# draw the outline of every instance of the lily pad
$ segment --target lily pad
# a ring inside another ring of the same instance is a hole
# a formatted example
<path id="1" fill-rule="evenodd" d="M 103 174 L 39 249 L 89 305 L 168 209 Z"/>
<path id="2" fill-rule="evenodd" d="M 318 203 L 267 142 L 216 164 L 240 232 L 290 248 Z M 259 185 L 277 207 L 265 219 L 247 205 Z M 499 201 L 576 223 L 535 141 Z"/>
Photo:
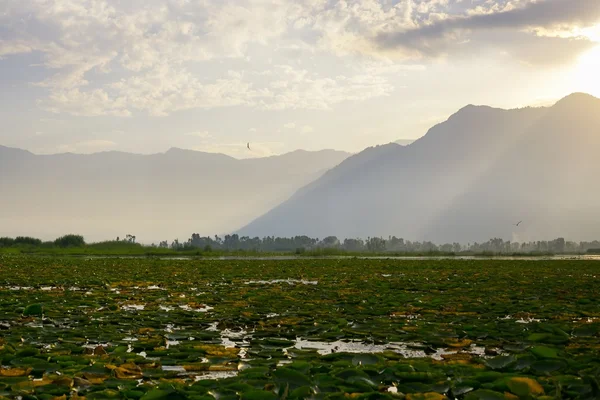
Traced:
<path id="1" fill-rule="evenodd" d="M 548 347 L 542 346 L 535 346 L 530 349 L 530 350 L 536 357 L 543 358 L 549 358 L 554 359 L 558 358 L 558 352 L 556 349 Z"/>
<path id="2" fill-rule="evenodd" d="M 500 370 L 505 369 L 510 366 L 516 362 L 516 357 L 513 355 L 510 355 L 506 356 L 498 356 L 488 360 L 486 360 L 486 365 L 495 370 Z"/>
<path id="3" fill-rule="evenodd" d="M 538 396 L 544 394 L 544 390 L 542 386 L 535 380 L 527 377 L 515 377 L 509 379 L 507 383 L 508 387 L 510 388 L 511 392 L 522 398 L 530 396 Z"/>
<path id="4" fill-rule="evenodd" d="M 30 305 L 29 305 L 24 309 L 23 314 L 25 316 L 42 316 L 43 312 L 44 309 L 42 304 L 32 304 Z"/>

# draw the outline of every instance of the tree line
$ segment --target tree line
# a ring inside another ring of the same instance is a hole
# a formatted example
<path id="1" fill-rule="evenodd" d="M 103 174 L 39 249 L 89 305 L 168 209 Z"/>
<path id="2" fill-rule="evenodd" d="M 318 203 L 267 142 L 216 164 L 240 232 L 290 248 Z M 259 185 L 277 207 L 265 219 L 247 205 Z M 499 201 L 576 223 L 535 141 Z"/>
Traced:
<path id="1" fill-rule="evenodd" d="M 185 241 L 173 240 L 145 246 L 136 242 L 136 236 L 129 234 L 115 240 L 87 245 L 83 236 L 72 234 L 62 236 L 54 240 L 45 242 L 40 239 L 22 236 L 14 238 L 0 237 L 0 248 L 21 247 L 48 248 L 79 248 L 87 246 L 107 245 L 122 247 L 130 246 L 177 251 L 222 252 L 244 251 L 249 252 L 283 252 L 300 254 L 311 251 L 315 252 L 382 253 L 400 253 L 423 254 L 433 253 L 454 254 L 468 253 L 521 254 L 540 253 L 567 254 L 600 253 L 600 241 L 580 242 L 568 241 L 561 237 L 550 241 L 511 242 L 496 237 L 485 242 L 464 244 L 458 243 L 436 244 L 429 241 L 412 241 L 390 235 L 387 239 L 382 237 L 356 238 L 348 238 L 341 240 L 334 236 L 329 236 L 322 239 L 305 236 L 285 237 L 266 236 L 262 238 L 245 236 L 234 234 L 221 237 L 217 235 L 212 237 L 195 234 Z"/>
<path id="2" fill-rule="evenodd" d="M 506 254 L 517 253 L 584 253 L 600 251 L 600 241 L 582 242 L 567 241 L 563 238 L 559 238 L 549 241 L 511 242 L 498 238 L 491 239 L 486 242 L 465 244 L 457 243 L 438 244 L 428 241 L 412 241 L 391 236 L 386 239 L 381 237 L 370 237 L 366 239 L 356 238 L 348 238 L 341 240 L 334 236 L 329 236 L 322 239 L 305 236 L 285 237 L 279 237 L 269 236 L 261 238 L 257 237 L 240 236 L 236 234 L 210 237 L 193 234 L 187 241 L 183 242 L 176 240 L 169 243 L 165 240 L 157 246 L 176 250 L 197 249 L 234 251 L 238 250 L 264 252 L 301 252 L 325 249 L 359 253 L 363 252 L 382 253 L 388 252 L 401 253 L 498 253 Z"/>
<path id="3" fill-rule="evenodd" d="M 25 236 L 19 236 L 15 238 L 5 237 L 0 237 L 0 247 L 17 247 L 21 246 L 44 247 L 57 247 L 61 248 L 74 247 L 81 247 L 87 245 L 82 235 L 69 234 L 60 237 L 52 241 L 47 241 L 45 242 L 37 238 Z"/>

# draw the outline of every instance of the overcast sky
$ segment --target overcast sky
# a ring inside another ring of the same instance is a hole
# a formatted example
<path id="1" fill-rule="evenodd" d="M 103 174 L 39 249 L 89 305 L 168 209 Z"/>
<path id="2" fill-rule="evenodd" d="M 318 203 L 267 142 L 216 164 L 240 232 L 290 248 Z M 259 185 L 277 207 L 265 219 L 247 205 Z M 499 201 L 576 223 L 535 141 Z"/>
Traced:
<path id="1" fill-rule="evenodd" d="M 427 129 L 468 103 L 507 107 L 546 104 L 577 90 L 600 95 L 600 0 L 121 0 L 0 0 L 0 144 L 45 153 L 120 150 L 141 153 L 161 152 L 174 147 L 226 153 L 236 157 L 261 156 L 301 149 L 313 150 L 330 148 L 355 152 L 372 145 L 422 136 Z M 251 152 L 244 147 L 251 141 Z"/>

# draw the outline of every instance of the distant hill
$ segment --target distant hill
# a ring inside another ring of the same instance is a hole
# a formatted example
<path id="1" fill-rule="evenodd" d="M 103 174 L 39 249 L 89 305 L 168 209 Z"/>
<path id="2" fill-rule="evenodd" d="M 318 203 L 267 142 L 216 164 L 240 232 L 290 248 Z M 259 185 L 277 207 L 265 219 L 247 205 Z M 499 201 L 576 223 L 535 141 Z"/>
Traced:
<path id="1" fill-rule="evenodd" d="M 530 108 L 507 110 L 471 105 L 464 107 L 446 121 L 431 128 L 426 135 L 407 146 L 392 144 L 370 148 L 349 158 L 314 182 L 301 189 L 291 198 L 240 230 L 239 234 L 288 236 L 304 234 L 314 237 L 336 234 L 339 238 L 395 235 L 409 239 L 448 242 L 484 241 L 493 237 L 515 240 L 550 239 L 561 236 L 571 239 L 590 239 L 600 237 L 600 193 L 596 183 L 600 174 L 600 100 L 585 94 L 574 94 L 547 108 Z M 523 219 L 518 227 L 512 225 Z"/>
<path id="2" fill-rule="evenodd" d="M 315 152 L 297 151 L 282 155 L 264 158 L 239 160 L 225 155 L 175 149 L 160 154 L 142 155 L 119 152 L 105 152 L 88 155 L 73 154 L 35 155 L 27 151 L 0 146 L 0 236 L 32 235 L 50 239 L 68 232 L 81 233 L 89 240 L 106 240 L 130 233 L 145 241 L 185 239 L 195 232 L 207 235 L 229 231 L 244 224 L 290 197 L 297 189 L 314 180 L 347 157 L 347 153 L 329 150 Z"/>

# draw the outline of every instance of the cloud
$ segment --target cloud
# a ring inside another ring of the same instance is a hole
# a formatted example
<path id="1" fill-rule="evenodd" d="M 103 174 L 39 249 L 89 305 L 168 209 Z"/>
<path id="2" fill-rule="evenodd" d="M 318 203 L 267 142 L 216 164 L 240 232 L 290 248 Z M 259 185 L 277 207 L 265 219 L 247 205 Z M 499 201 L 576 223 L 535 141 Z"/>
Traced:
<path id="1" fill-rule="evenodd" d="M 295 122 L 290 122 L 283 125 L 284 129 L 293 130 L 304 134 L 313 132 L 314 128 L 313 127 L 309 125 L 305 125 L 301 126 L 299 125 Z"/>
<path id="2" fill-rule="evenodd" d="M 518 41 L 499 45 L 508 55 L 528 65 L 535 66 L 542 66 L 568 64 L 581 55 L 598 45 L 598 44 L 583 38 L 573 38 L 541 37 L 521 34 Z"/>
<path id="3" fill-rule="evenodd" d="M 207 131 L 198 131 L 194 132 L 190 132 L 183 134 L 186 136 L 190 136 L 206 139 L 214 137 Z"/>
<path id="4" fill-rule="evenodd" d="M 304 109 L 326 110 L 343 101 L 363 101 L 373 97 L 388 95 L 394 88 L 383 75 L 388 72 L 359 67 L 343 73 L 283 64 L 266 69 L 253 61 L 248 65 L 256 70 L 246 71 L 237 64 L 234 69 L 223 70 L 223 63 L 253 60 L 250 50 L 257 46 L 271 46 L 269 56 L 297 58 L 298 51 L 313 55 L 320 49 L 335 54 L 354 52 L 341 49 L 340 42 L 357 43 L 346 31 L 351 29 L 359 36 L 382 24 L 397 26 L 392 20 L 407 10 L 400 6 L 390 7 L 375 0 L 351 0 L 335 4 L 322 0 L 243 0 L 228 2 L 212 0 L 193 2 L 181 0 L 114 2 L 107 0 L 35 0 L 31 1 L 5 0 L 0 19 L 3 29 L 0 33 L 0 57 L 33 52 L 40 55 L 49 76 L 32 84 L 47 90 L 48 95 L 38 101 L 40 107 L 51 112 L 87 116 L 109 115 L 125 117 L 139 112 L 154 116 L 165 116 L 180 110 L 241 106 L 267 110 Z M 440 3 L 436 0 L 427 0 L 428 5 Z"/>
<path id="5" fill-rule="evenodd" d="M 314 130 L 313 126 L 305 125 L 301 128 L 300 132 L 305 134 L 308 133 L 312 133 Z"/>
<path id="6" fill-rule="evenodd" d="M 331 109 L 333 105 L 348 101 L 363 101 L 374 97 L 387 96 L 394 90 L 394 86 L 388 82 L 387 78 L 379 75 L 368 73 L 355 74 L 350 76 L 340 75 L 333 77 L 322 77 L 305 70 L 289 65 L 277 65 L 271 74 L 273 78 L 268 91 L 272 95 L 260 100 L 260 107 L 267 110 L 300 109 L 326 110 Z"/>
<path id="7" fill-rule="evenodd" d="M 362 101 L 374 97 L 390 95 L 394 88 L 386 79 L 380 76 L 365 74 L 348 76 L 340 75 L 331 78 L 325 77 L 289 66 L 278 66 L 270 75 L 271 80 L 262 88 L 247 80 L 243 76 L 220 78 L 210 82 L 205 82 L 188 70 L 181 68 L 174 68 L 163 64 L 145 73 L 112 83 L 103 88 L 85 90 L 78 87 L 71 89 L 56 88 L 47 99 L 40 101 L 40 107 L 55 113 L 64 112 L 84 116 L 110 115 L 119 116 L 129 116 L 139 110 L 154 116 L 166 116 L 176 111 L 192 109 L 209 109 L 222 107 L 241 106 L 267 110 L 304 109 L 329 110 L 336 104 L 346 101 Z"/>
<path id="8" fill-rule="evenodd" d="M 26 43 L 19 41 L 15 41 L 13 42 L 5 40 L 0 40 L 0 60 L 5 56 L 18 54 L 29 53 L 33 51 L 33 48 Z"/>
<path id="9" fill-rule="evenodd" d="M 600 19 L 600 3 L 596 0 L 504 0 L 471 2 L 442 0 L 343 0 L 240 0 L 236 1 L 136 0 L 117 2 L 106 0 L 4 0 L 0 9 L 0 59 L 30 53 L 45 69 L 44 77 L 32 83 L 46 93 L 37 103 L 44 110 L 81 116 L 130 116 L 136 114 L 166 116 L 181 110 L 244 107 L 263 110 L 330 110 L 338 104 L 349 101 L 358 102 L 389 95 L 402 87 L 391 83 L 392 78 L 425 66 L 414 64 L 414 59 L 435 58 L 447 53 L 476 52 L 490 44 L 514 58 L 532 64 L 549 64 L 554 58 L 543 54 L 557 48 L 564 52 L 563 59 L 569 60 L 590 46 L 591 35 L 584 30 Z M 508 33 L 525 32 L 531 39 L 528 50 L 520 52 Z M 485 37 L 485 32 L 500 31 L 498 38 Z"/>
<path id="10" fill-rule="evenodd" d="M 126 117 L 131 116 L 132 112 L 128 109 L 124 97 L 113 98 L 109 93 L 102 89 L 95 89 L 87 91 L 76 88 L 71 89 L 58 89 L 51 92 L 48 98 L 39 100 L 37 105 L 46 110 L 55 113 L 68 113 L 78 116 L 94 116 L 111 115 L 121 117 Z"/>
<path id="11" fill-rule="evenodd" d="M 536 2 L 529 2 L 520 7 L 509 7 L 501 11 L 486 11 L 472 12 L 467 15 L 449 16 L 430 23 L 407 29 L 391 30 L 380 32 L 376 35 L 375 42 L 383 50 L 403 49 L 405 51 L 434 56 L 447 49 L 450 44 L 469 34 L 485 31 L 527 31 L 540 36 L 558 35 L 561 31 L 563 36 L 578 36 L 575 32 L 576 28 L 588 27 L 600 22 L 600 3 L 596 0 L 541 0 Z"/>

